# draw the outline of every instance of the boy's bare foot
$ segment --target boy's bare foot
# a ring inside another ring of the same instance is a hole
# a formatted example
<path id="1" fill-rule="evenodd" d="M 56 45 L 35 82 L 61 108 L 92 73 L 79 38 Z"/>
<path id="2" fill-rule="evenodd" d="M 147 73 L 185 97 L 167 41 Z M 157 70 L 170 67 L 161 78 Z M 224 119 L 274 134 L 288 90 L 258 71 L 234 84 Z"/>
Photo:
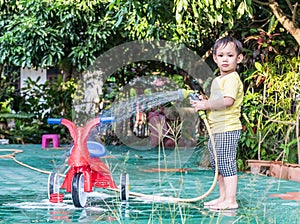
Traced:
<path id="1" fill-rule="evenodd" d="M 225 201 L 218 204 L 215 204 L 210 206 L 211 209 L 222 210 L 237 209 L 238 207 L 238 206 L 237 202 L 231 202 Z"/>
<path id="2" fill-rule="evenodd" d="M 204 202 L 204 206 L 206 207 L 209 206 L 213 206 L 223 202 L 224 201 L 220 198 L 219 198 L 206 202 Z"/>

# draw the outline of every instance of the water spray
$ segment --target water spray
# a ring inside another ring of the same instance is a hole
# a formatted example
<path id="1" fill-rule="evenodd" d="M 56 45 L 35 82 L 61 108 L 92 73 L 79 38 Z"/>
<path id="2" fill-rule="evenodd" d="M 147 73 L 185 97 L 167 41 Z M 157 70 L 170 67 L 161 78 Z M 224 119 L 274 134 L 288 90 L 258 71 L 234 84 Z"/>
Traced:
<path id="1" fill-rule="evenodd" d="M 205 124 L 206 127 L 210 138 L 211 138 L 211 142 L 213 150 L 213 152 L 215 160 L 215 170 L 214 179 L 212 184 L 208 191 L 204 193 L 204 194 L 194 198 L 183 198 L 169 197 L 158 195 L 152 195 L 140 193 L 132 192 L 128 192 L 129 196 L 146 198 L 155 201 L 169 202 L 176 203 L 185 202 L 189 203 L 196 202 L 202 200 L 208 196 L 213 190 L 215 187 L 217 183 L 218 177 L 218 163 L 216 149 L 215 144 L 210 126 L 209 126 L 206 115 L 204 111 L 198 111 L 198 114 Z M 194 100 L 199 100 L 199 98 L 196 92 L 192 90 L 188 90 L 180 89 L 180 90 L 163 93 L 163 96 L 167 98 L 166 96 L 174 96 L 175 93 L 176 98 L 180 99 L 181 100 L 188 98 L 188 97 Z M 114 190 L 120 191 L 121 195 L 122 193 L 123 192 L 119 189 L 111 189 Z M 160 94 L 157 96 L 159 97 L 162 95 Z"/>
<path id="2" fill-rule="evenodd" d="M 102 174 L 105 173 L 108 178 L 105 183 L 109 182 L 108 186 L 104 186 L 104 188 L 108 187 L 110 190 L 119 192 L 121 200 L 123 200 L 124 196 L 127 201 L 129 196 L 134 197 L 140 197 L 159 202 L 181 203 L 186 202 L 190 203 L 199 201 L 204 199 L 212 192 L 216 185 L 218 177 L 218 169 L 217 156 L 214 139 L 204 111 L 198 111 L 198 115 L 204 122 L 211 140 L 215 162 L 215 173 L 213 182 L 210 188 L 204 194 L 194 198 L 180 198 L 157 195 L 152 195 L 140 193 L 132 192 L 129 191 L 129 179 L 127 174 L 121 176 L 121 188 L 119 189 L 115 184 L 108 169 L 106 168 L 104 164 L 99 161 L 95 162 L 95 166 L 91 166 L 97 168 L 100 163 L 101 170 L 96 169 L 95 171 L 90 171 L 90 165 L 90 161 L 94 162 L 93 158 L 88 155 L 86 145 L 86 141 L 89 131 L 83 130 L 86 128 L 78 127 L 78 128 L 70 121 L 61 118 L 48 120 L 48 124 L 59 124 L 61 123 L 67 126 L 70 130 L 71 136 L 77 139 L 78 135 L 81 139 L 77 142 L 80 146 L 77 154 L 71 154 L 70 159 L 71 165 L 80 169 L 78 173 L 73 169 L 66 175 L 63 188 L 67 188 L 68 192 L 72 192 L 72 198 L 74 193 L 78 193 L 75 198 L 75 207 L 83 207 L 86 200 L 81 194 L 86 195 L 79 190 L 86 189 L 91 192 L 92 190 L 93 183 L 98 181 L 98 179 L 103 179 Z M 148 109 L 159 104 L 157 103 L 166 103 L 175 100 L 182 100 L 189 98 L 199 100 L 199 98 L 194 91 L 181 89 L 179 90 L 159 93 L 149 101 L 149 98 L 140 96 L 138 98 L 138 103 L 146 104 Z M 118 120 L 114 117 L 103 116 L 99 119 L 95 118 L 87 124 L 87 130 L 91 130 L 97 124 L 108 124 Z M 22 152 L 22 150 L 10 150 L 11 154 L 0 156 L 0 158 L 10 158 L 20 165 L 42 173 L 50 174 L 50 178 L 52 173 L 34 168 L 20 162 L 15 159 L 15 154 Z M 125 111 L 122 103 L 115 106 L 114 111 L 120 113 L 122 120 L 131 116 L 131 114 Z M 90 176 L 90 181 L 83 180 L 83 174 L 88 177 Z M 83 160 L 77 159 L 83 157 L 83 152 L 82 148 L 85 148 L 85 155 Z M 73 183 L 73 176 L 74 174 L 76 184 Z M 51 180 L 51 182 L 55 182 L 56 177 Z M 88 186 L 85 186 L 85 182 L 89 182 Z M 89 168 L 88 170 L 82 169 L 85 167 Z M 90 175 L 93 172 L 98 175 Z M 84 164 L 87 159 L 88 164 Z M 99 174 L 101 177 L 98 178 Z"/>

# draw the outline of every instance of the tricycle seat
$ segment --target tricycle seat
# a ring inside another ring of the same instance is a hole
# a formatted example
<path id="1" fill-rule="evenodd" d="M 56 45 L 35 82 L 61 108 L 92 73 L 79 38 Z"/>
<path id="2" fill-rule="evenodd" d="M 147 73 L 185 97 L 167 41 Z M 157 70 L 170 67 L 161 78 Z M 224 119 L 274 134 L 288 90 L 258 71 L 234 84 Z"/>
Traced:
<path id="1" fill-rule="evenodd" d="M 105 146 L 98 142 L 92 141 L 87 141 L 87 147 L 91 157 L 94 158 L 102 157 L 106 155 L 106 150 Z M 68 154 L 69 157 L 73 148 L 73 145 Z"/>

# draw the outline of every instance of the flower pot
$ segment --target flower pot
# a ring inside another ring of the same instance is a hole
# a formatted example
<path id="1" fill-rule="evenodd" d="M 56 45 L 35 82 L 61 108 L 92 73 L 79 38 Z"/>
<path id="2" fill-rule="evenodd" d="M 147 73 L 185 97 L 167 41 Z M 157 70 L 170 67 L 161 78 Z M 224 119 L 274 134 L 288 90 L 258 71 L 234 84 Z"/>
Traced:
<path id="1" fill-rule="evenodd" d="M 288 171 L 288 180 L 290 180 L 300 182 L 300 165 L 298 164 L 289 164 Z"/>
<path id="2" fill-rule="evenodd" d="M 271 161 L 259 160 L 247 160 L 248 167 L 250 167 L 250 171 L 252 174 L 256 174 L 260 173 L 267 174 L 269 169 L 272 162 Z"/>
<path id="3" fill-rule="evenodd" d="M 283 179 L 287 180 L 288 178 L 289 167 L 281 162 L 279 161 L 275 161 L 271 163 L 270 168 L 270 175 L 273 177 L 280 178 L 278 179 Z"/>

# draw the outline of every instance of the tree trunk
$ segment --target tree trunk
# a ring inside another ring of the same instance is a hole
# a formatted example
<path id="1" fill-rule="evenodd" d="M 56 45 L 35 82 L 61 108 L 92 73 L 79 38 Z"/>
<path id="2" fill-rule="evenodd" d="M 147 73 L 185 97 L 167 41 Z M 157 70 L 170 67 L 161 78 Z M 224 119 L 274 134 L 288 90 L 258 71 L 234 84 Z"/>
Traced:
<path id="1" fill-rule="evenodd" d="M 269 2 L 269 6 L 271 9 L 273 13 L 286 30 L 294 37 L 298 44 L 299 46 L 300 44 L 300 30 L 296 25 L 296 24 L 291 21 L 284 13 L 275 0 L 270 0 Z"/>

